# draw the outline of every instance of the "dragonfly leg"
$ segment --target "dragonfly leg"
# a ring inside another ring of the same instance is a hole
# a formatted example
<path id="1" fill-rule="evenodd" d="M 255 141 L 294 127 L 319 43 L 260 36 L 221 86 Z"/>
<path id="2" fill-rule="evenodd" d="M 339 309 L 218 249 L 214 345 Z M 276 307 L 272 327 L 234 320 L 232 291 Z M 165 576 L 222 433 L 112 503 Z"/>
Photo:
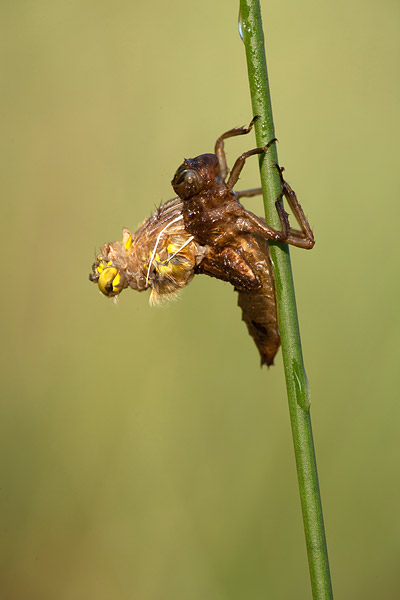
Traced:
<path id="1" fill-rule="evenodd" d="M 230 173 L 227 183 L 227 187 L 231 190 L 235 186 L 239 178 L 241 172 L 244 166 L 246 159 L 253 155 L 265 153 L 272 144 L 278 140 L 275 138 L 271 139 L 266 146 L 261 148 L 256 148 L 247 152 L 243 153 L 236 161 Z"/>
<path id="2" fill-rule="evenodd" d="M 276 209 L 281 222 L 282 230 L 286 238 L 290 227 L 288 219 L 288 215 L 284 209 L 281 201 L 284 195 L 283 191 L 282 191 L 275 203 Z M 243 197 L 253 197 L 262 194 L 262 188 L 252 188 L 254 189 L 242 190 L 234 193 L 237 200 Z"/>
<path id="3" fill-rule="evenodd" d="M 219 137 L 216 142 L 214 151 L 217 156 L 219 160 L 220 170 L 224 181 L 229 172 L 224 145 L 224 140 L 235 136 L 248 134 L 252 129 L 254 124 L 259 118 L 259 116 L 255 116 L 250 123 L 248 127 L 242 127 L 234 128 L 226 132 Z"/>
<path id="4" fill-rule="evenodd" d="M 244 234 L 256 234 L 269 240 L 280 242 L 286 241 L 288 231 L 289 227 L 286 213 L 281 205 L 279 206 L 278 213 L 280 217 L 282 227 L 282 231 L 277 230 L 269 226 L 264 219 L 260 218 L 237 202 L 232 202 L 228 208 L 225 206 L 222 213 L 220 206 L 208 212 L 210 219 L 213 223 L 221 222 L 221 230 L 213 238 L 211 245 L 222 247 Z"/>
<path id="5" fill-rule="evenodd" d="M 312 230 L 294 191 L 284 179 L 282 174 L 285 168 L 275 164 L 279 174 L 281 181 L 282 190 L 275 203 L 276 208 L 281 224 L 283 236 L 281 240 L 291 245 L 307 249 L 311 249 L 314 246 L 315 242 Z M 289 216 L 282 204 L 282 198 L 286 199 L 300 227 L 300 230 L 292 228 L 289 223 Z M 237 200 L 243 197 L 253 197 L 262 193 L 262 188 L 255 188 L 234 193 Z M 263 222 L 265 220 L 259 219 Z"/>
<path id="6" fill-rule="evenodd" d="M 287 234 L 285 241 L 287 243 L 302 248 L 309 249 L 313 248 L 315 242 L 313 233 L 308 221 L 294 191 L 286 181 L 284 180 L 283 175 L 284 168 L 276 164 L 277 169 L 281 180 L 282 189 L 281 193 L 276 202 L 276 207 L 278 211 L 282 210 L 285 214 L 288 227 Z M 288 217 L 287 213 L 284 210 L 280 201 L 284 197 L 285 197 L 300 227 L 300 231 L 289 226 Z M 281 224 L 282 222 L 282 218 L 280 214 Z"/>
<path id="7" fill-rule="evenodd" d="M 235 196 L 237 200 L 244 197 L 252 197 L 263 194 L 262 193 L 262 189 L 261 187 L 259 188 L 254 188 L 245 190 L 237 191 L 234 192 Z"/>
<path id="8" fill-rule="evenodd" d="M 276 209 L 281 222 L 282 230 L 286 239 L 290 227 L 288 219 L 288 215 L 284 209 L 281 201 L 284 196 L 283 190 L 275 203 Z M 242 190 L 234 193 L 237 200 L 243 197 L 253 197 L 262 194 L 262 188 L 252 188 L 254 189 Z"/>

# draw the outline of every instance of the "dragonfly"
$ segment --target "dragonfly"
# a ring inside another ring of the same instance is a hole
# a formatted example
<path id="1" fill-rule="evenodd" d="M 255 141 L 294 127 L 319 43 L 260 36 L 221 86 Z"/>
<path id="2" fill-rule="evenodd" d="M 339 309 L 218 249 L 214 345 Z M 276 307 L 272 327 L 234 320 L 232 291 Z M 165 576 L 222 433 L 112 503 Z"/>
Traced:
<path id="1" fill-rule="evenodd" d="M 124 289 L 129 288 L 139 291 L 151 290 L 150 305 L 174 298 L 199 273 L 230 283 L 238 294 L 238 304 L 242 311 L 242 318 L 259 351 L 262 365 L 271 366 L 280 346 L 274 273 L 269 248 L 269 242 L 280 242 L 306 249 L 312 249 L 315 243 L 312 230 L 294 191 L 283 177 L 283 168 L 275 164 L 281 183 L 281 191 L 275 203 L 281 226 L 280 230 L 275 229 L 242 205 L 240 199 L 262 194 L 261 188 L 238 191 L 234 190 L 246 161 L 251 156 L 264 154 L 276 139 L 271 140 L 266 146 L 252 149 L 240 155 L 230 171 L 226 160 L 225 139 L 250 133 L 258 117 L 254 117 L 248 127 L 236 127 L 225 132 L 216 140 L 214 152 L 187 159 L 179 166 L 171 182 L 176 196 L 159 207 L 133 234 L 127 229 L 123 229 L 122 240 L 104 244 L 97 255 L 89 277 L 105 296 L 116 299 Z M 282 202 L 285 198 L 298 224 L 298 229 L 292 228 Z"/>

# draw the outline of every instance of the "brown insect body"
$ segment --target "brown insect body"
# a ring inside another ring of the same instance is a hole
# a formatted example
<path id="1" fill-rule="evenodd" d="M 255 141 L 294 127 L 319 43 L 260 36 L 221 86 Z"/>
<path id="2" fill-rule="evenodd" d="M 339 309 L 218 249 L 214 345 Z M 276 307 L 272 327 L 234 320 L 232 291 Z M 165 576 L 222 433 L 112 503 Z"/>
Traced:
<path id="1" fill-rule="evenodd" d="M 209 249 L 196 269 L 196 273 L 203 273 L 231 283 L 239 294 L 238 303 L 242 311 L 242 317 L 259 350 L 261 357 L 261 364 L 271 365 L 280 345 L 273 273 L 269 252 L 268 242 L 259 234 L 237 232 L 238 221 L 243 215 L 244 208 L 239 202 L 235 193 L 222 178 L 218 157 L 214 154 L 206 154 L 192 159 L 186 160 L 178 170 L 172 183 L 176 192 L 180 193 L 179 182 L 182 174 L 190 170 L 199 174 L 203 183 L 199 192 L 183 200 L 183 216 L 185 228 L 196 240 Z M 252 213 L 246 210 L 247 216 Z"/>
<path id="2" fill-rule="evenodd" d="M 252 127 L 256 117 L 247 128 L 236 128 L 225 133 L 216 141 L 215 154 L 205 154 L 185 161 L 176 171 L 172 184 L 178 196 L 163 205 L 139 227 L 133 237 L 128 230 L 123 230 L 123 241 L 104 245 L 93 266 L 90 279 L 98 284 L 101 291 L 108 296 L 117 296 L 126 286 L 141 291 L 150 287 L 152 291 L 150 301 L 154 303 L 163 298 L 170 298 L 191 281 L 195 274 L 205 274 L 231 283 L 239 295 L 238 301 L 243 317 L 261 355 L 261 364 L 271 365 L 280 345 L 273 271 L 267 240 L 281 241 L 305 248 L 312 248 L 314 244 L 313 234 L 293 191 L 282 177 L 282 169 L 278 168 L 283 189 L 275 204 L 282 226 L 281 232 L 269 227 L 265 221 L 243 207 L 238 200 L 242 197 L 250 197 L 261 193 L 261 189 L 234 192 L 233 189 L 248 156 L 264 153 L 268 147 L 255 149 L 240 155 L 230 173 L 227 165 L 224 148 L 224 139 L 248 133 Z M 287 200 L 302 230 L 292 229 L 281 203 L 283 195 Z"/>

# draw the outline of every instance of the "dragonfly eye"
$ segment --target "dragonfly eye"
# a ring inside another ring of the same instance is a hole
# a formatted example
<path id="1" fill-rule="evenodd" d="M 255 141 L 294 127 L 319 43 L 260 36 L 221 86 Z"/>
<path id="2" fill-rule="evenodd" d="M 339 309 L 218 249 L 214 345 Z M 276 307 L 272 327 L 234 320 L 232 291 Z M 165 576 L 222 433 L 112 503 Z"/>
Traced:
<path id="1" fill-rule="evenodd" d="M 193 169 L 189 169 L 182 165 L 177 171 L 172 182 L 172 186 L 179 197 L 183 199 L 187 199 L 195 195 L 200 192 L 204 185 L 204 181 L 198 172 Z"/>
<path id="2" fill-rule="evenodd" d="M 122 280 L 119 271 L 114 267 L 108 267 L 103 270 L 100 275 L 98 281 L 98 286 L 101 292 L 105 295 L 110 297 L 118 295 L 122 290 Z"/>

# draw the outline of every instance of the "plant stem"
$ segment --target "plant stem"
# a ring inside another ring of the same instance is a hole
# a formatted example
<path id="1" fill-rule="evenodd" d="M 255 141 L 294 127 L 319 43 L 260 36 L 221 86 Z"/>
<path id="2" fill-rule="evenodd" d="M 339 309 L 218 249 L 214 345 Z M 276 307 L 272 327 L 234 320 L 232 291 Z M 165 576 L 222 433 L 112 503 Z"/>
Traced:
<path id="1" fill-rule="evenodd" d="M 289 251 L 287 244 L 271 244 L 271 254 L 274 265 L 279 324 L 289 407 L 305 534 L 313 596 L 315 600 L 333 599 L 319 487 L 310 416 L 310 391 L 304 367 Z M 240 24 L 246 51 L 253 115 L 261 116 L 255 126 L 257 143 L 259 147 L 265 146 L 275 135 L 270 96 L 259 0 L 240 0 Z M 267 222 L 277 228 L 281 227 L 275 207 L 275 201 L 281 190 L 280 180 L 274 164 L 278 162 L 275 143 L 260 160 L 260 169 Z"/>

